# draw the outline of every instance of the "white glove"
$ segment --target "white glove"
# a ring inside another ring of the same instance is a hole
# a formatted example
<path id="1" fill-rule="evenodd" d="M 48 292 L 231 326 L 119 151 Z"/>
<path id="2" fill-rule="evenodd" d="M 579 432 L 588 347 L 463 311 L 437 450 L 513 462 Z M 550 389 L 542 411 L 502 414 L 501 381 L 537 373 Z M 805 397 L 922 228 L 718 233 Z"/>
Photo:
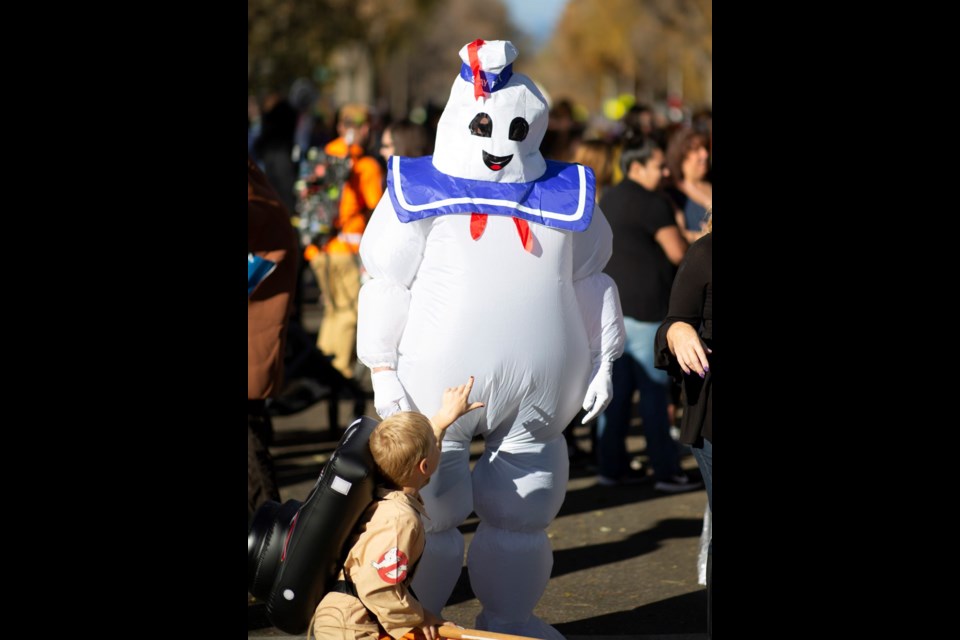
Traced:
<path id="1" fill-rule="evenodd" d="M 582 407 L 588 412 L 581 422 L 585 424 L 600 414 L 607 407 L 613 396 L 612 379 L 612 362 L 603 361 L 596 368 L 588 387 Z"/>
<path id="2" fill-rule="evenodd" d="M 391 415 L 400 411 L 411 411 L 411 406 L 395 370 L 384 370 L 372 373 L 371 378 L 374 394 L 374 405 L 379 416 L 384 419 Z"/>

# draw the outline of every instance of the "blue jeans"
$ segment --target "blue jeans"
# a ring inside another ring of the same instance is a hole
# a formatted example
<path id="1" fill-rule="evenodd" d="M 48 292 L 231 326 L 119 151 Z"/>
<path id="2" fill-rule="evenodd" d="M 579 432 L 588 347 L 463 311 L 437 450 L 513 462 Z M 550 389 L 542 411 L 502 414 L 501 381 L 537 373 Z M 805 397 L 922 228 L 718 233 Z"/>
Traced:
<path id="1" fill-rule="evenodd" d="M 612 371 L 613 397 L 608 407 L 598 419 L 597 430 L 597 458 L 600 475 L 619 479 L 628 471 L 630 460 L 625 446 L 632 412 L 632 398 L 634 390 L 640 390 L 639 406 L 648 455 L 656 480 L 666 479 L 681 472 L 678 447 L 670 435 L 667 407 L 669 399 L 669 378 L 667 372 L 654 368 L 654 342 L 659 323 L 638 321 L 632 318 L 624 317 L 626 341 L 623 356 L 614 362 Z"/>
<path id="2" fill-rule="evenodd" d="M 708 497 L 708 503 L 712 512 L 712 444 L 709 440 L 703 439 L 703 448 L 692 448 L 693 453 L 702 475 Z"/>

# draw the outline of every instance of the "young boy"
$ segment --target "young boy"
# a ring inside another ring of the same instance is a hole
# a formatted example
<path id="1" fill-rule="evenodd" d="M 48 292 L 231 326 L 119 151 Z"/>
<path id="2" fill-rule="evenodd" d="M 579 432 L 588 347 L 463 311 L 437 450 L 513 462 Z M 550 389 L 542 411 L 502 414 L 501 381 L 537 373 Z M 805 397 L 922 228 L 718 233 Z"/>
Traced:
<path id="1" fill-rule="evenodd" d="M 437 640 L 437 626 L 444 624 L 443 619 L 423 608 L 409 588 L 414 568 L 424 549 L 426 535 L 420 517 L 426 513 L 419 492 L 438 468 L 444 431 L 458 418 L 471 410 L 484 406 L 481 402 L 469 403 L 468 399 L 474 380 L 472 376 L 465 385 L 445 389 L 441 408 L 431 420 L 416 412 L 399 412 L 387 418 L 376 427 L 369 439 L 369 446 L 381 480 L 375 492 L 375 499 L 363 514 L 350 540 L 350 547 L 336 585 L 320 602 L 314 615 L 313 630 L 318 640 L 375 640 L 383 635 L 398 639 L 408 632 L 419 630 L 427 640 Z"/>

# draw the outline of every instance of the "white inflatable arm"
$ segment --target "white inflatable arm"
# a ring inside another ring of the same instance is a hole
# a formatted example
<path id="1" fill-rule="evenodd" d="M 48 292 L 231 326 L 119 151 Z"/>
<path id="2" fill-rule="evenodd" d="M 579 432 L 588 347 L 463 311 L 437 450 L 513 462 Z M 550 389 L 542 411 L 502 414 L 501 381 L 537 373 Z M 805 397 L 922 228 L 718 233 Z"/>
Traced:
<path id="1" fill-rule="evenodd" d="M 587 423 L 604 410 L 612 398 L 612 362 L 622 355 L 625 341 L 625 331 L 617 286 L 613 280 L 601 271 L 608 261 L 612 253 L 612 231 L 598 206 L 588 230 L 575 236 L 574 245 L 574 287 L 590 346 L 592 366 L 592 371 L 582 407 L 587 413 L 582 422 Z"/>
<path id="2" fill-rule="evenodd" d="M 371 278 L 361 288 L 358 305 L 357 352 L 359 360 L 370 368 L 387 367 L 393 370 L 373 374 L 374 403 L 382 418 L 398 410 L 409 410 L 410 404 L 396 375 L 398 346 L 406 324 L 410 301 L 410 288 L 422 260 L 428 221 L 404 224 L 398 220 L 388 194 L 384 194 L 371 217 L 360 244 L 360 254 L 364 267 Z"/>

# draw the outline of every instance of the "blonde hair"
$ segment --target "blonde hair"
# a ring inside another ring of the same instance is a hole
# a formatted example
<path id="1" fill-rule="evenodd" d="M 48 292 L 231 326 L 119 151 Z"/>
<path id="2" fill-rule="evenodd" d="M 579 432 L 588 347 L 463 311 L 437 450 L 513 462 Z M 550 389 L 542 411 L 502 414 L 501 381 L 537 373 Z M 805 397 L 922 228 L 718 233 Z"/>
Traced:
<path id="1" fill-rule="evenodd" d="M 369 439 L 370 450 L 378 470 L 383 478 L 397 487 L 407 486 L 417 465 L 429 455 L 436 443 L 431 423 L 424 415 L 417 412 L 399 412 L 385 419 L 375 428 Z"/>
<path id="2" fill-rule="evenodd" d="M 706 212 L 705 222 L 704 224 L 706 233 L 712 233 L 712 205 Z"/>
<path id="3" fill-rule="evenodd" d="M 594 170 L 596 181 L 596 195 L 598 200 L 602 189 L 611 184 L 614 176 L 613 150 L 611 145 L 603 140 L 582 140 L 577 146 L 573 156 L 572 162 L 581 164 Z"/>
<path id="4" fill-rule="evenodd" d="M 345 126 L 358 126 L 367 123 L 369 119 L 369 111 L 365 105 L 357 103 L 349 103 L 342 106 L 339 112 L 339 122 Z"/>

